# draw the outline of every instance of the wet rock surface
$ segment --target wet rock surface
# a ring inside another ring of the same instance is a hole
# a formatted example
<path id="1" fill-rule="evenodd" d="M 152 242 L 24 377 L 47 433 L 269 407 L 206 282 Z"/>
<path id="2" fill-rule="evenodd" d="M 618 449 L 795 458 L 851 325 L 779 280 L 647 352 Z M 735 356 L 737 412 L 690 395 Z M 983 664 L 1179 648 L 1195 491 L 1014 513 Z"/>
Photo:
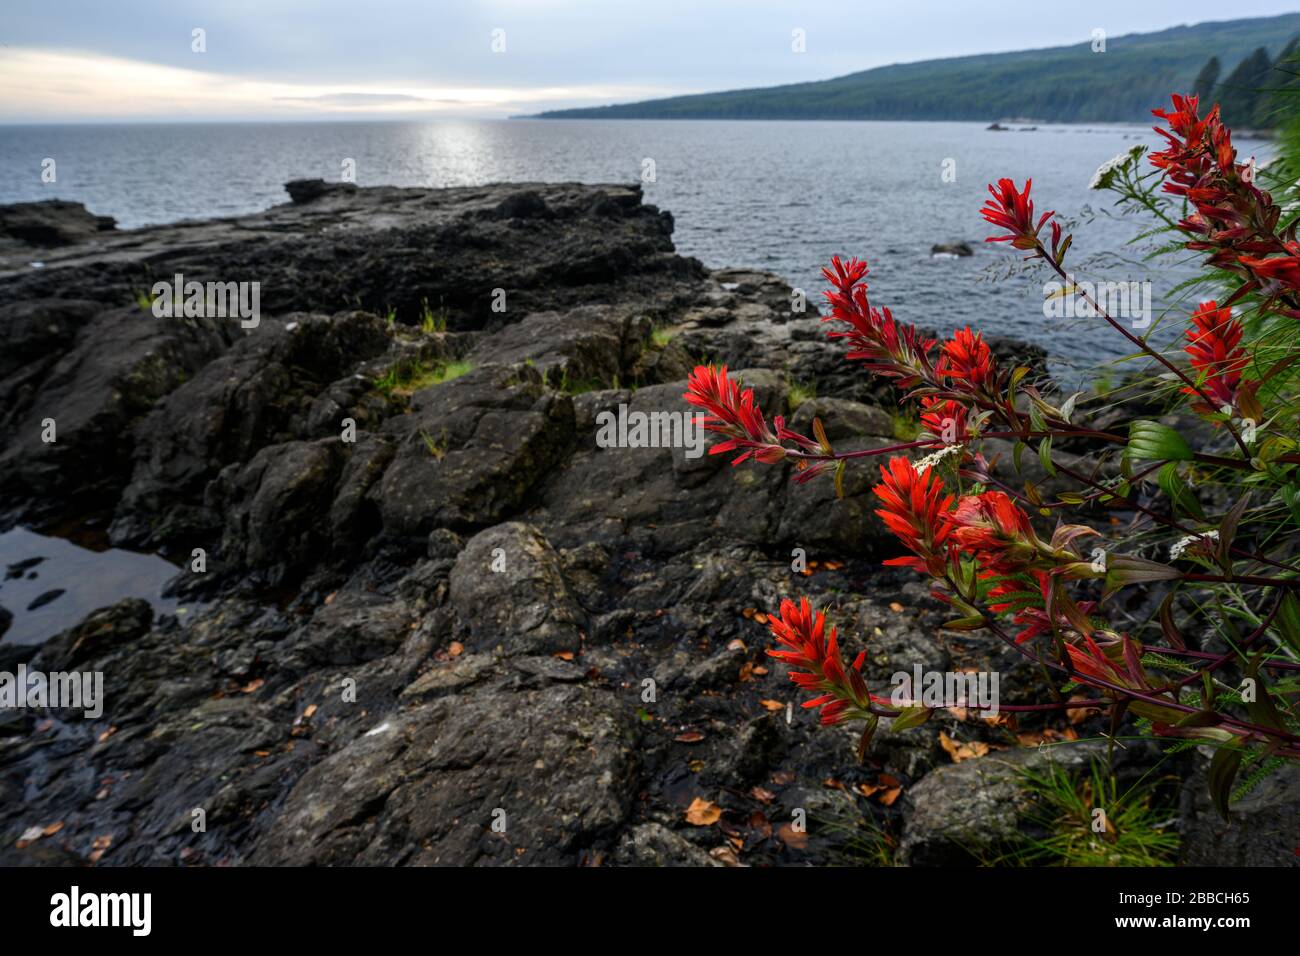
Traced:
<path id="1" fill-rule="evenodd" d="M 643 203 L 637 187 L 528 184 L 441 190 L 353 188 L 303 181 L 289 186 L 293 201 L 253 216 L 121 232 L 83 228 L 72 243 L 34 251 L 30 230 L 0 249 L 0 331 L 12 345 L 0 364 L 0 526 L 94 528 L 116 546 L 167 554 L 183 566 L 171 591 L 201 601 L 184 624 L 133 598 L 96 611 L 66 633 L 0 663 L 103 673 L 104 715 L 15 710 L 0 725 L 0 864 L 55 859 L 80 864 L 746 865 L 844 862 L 845 835 L 884 827 L 909 863 L 947 861 L 946 776 L 975 777 L 982 758 L 953 766 L 938 733 L 1016 750 L 1011 733 L 950 716 L 881 740 L 860 765 L 851 733 L 817 727 L 768 647 L 762 615 L 786 595 L 805 594 L 833 611 L 850 656 L 867 646 L 872 681 L 912 668 L 1012 666 L 985 638 L 940 636 L 941 611 L 913 575 L 880 566 L 897 552 L 872 510 L 870 466 L 849 472 L 843 500 L 825 483 L 794 487 L 788 466 L 740 467 L 684 447 L 601 447 L 598 422 L 623 411 L 689 414 L 681 395 L 689 368 L 707 359 L 739 369 L 765 409 L 807 429 L 815 413 L 843 448 L 894 441 L 897 403 L 826 340 L 814 309 L 799 312 L 780 278 L 748 270 L 709 271 L 672 250 L 672 217 Z M 236 318 L 157 318 L 146 303 L 155 280 L 259 281 L 261 322 L 247 328 Z M 1025 345 L 999 343 L 1000 352 L 1035 358 Z M 56 421 L 57 442 L 42 442 L 44 420 Z M 962 784 L 987 804 L 989 783 Z M 906 797 L 880 800 L 892 779 Z"/>

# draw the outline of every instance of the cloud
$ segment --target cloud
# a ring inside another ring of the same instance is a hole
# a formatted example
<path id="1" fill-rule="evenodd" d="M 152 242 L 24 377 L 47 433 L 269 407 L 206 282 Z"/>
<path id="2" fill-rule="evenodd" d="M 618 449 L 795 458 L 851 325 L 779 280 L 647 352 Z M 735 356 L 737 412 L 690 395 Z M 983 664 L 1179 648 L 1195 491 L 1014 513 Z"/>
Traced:
<path id="1" fill-rule="evenodd" d="M 515 87 L 446 86 L 366 89 L 364 84 L 302 81 L 285 82 L 215 73 L 81 51 L 0 47 L 0 122 L 271 119 L 347 117 L 456 116 L 495 117 L 540 110 L 555 104 L 593 104 L 666 95 L 679 91 L 660 87 L 576 86 Z"/>

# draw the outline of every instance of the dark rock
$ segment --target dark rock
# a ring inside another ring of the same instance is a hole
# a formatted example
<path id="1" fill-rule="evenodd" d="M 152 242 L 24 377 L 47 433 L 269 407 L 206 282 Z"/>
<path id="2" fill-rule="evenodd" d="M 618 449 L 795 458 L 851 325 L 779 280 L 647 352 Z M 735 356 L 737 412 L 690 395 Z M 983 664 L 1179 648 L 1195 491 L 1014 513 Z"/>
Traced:
<path id="1" fill-rule="evenodd" d="M 485 689 L 463 692 L 378 721 L 347 747 L 319 763 L 296 785 L 253 852 L 252 863 L 288 865 L 374 864 L 447 865 L 573 865 L 584 849 L 615 834 L 630 812 L 636 773 L 635 738 L 631 724 L 615 715 L 610 695 L 580 687 L 558 685 L 516 693 Z"/>
<path id="2" fill-rule="evenodd" d="M 939 243 L 933 244 L 930 251 L 932 256 L 937 255 L 947 255 L 959 257 L 969 257 L 974 255 L 974 251 L 968 243 L 964 241 L 954 241 L 956 242 Z"/>
<path id="3" fill-rule="evenodd" d="M 785 414 L 803 432 L 818 415 L 840 449 L 868 448 L 892 434 L 895 399 L 845 358 L 779 277 L 749 269 L 712 272 L 672 250 L 672 216 L 644 204 L 638 187 L 539 183 L 440 190 L 357 187 L 311 180 L 289 184 L 291 202 L 252 216 L 94 234 L 92 239 L 42 251 L 39 271 L 25 243 L 0 246 L 0 526 L 94 527 L 119 546 L 207 558 L 207 572 L 179 574 L 171 586 L 186 606 L 156 621 L 146 601 L 122 600 L 36 648 L 0 644 L 0 670 L 26 660 L 46 670 L 92 667 L 105 675 L 103 721 L 68 720 L 43 732 L 31 713 L 5 717 L 0 755 L 0 864 L 29 862 L 44 840 L 17 852 L 17 839 L 36 821 L 66 820 L 60 861 L 84 864 L 96 836 L 115 834 L 103 865 L 360 863 L 708 865 L 715 835 L 682 826 L 683 808 L 702 795 L 748 815 L 753 785 L 779 790 L 767 812 L 774 823 L 800 807 L 846 809 L 847 793 L 819 803 L 823 779 L 863 780 L 850 735 L 820 728 L 802 707 L 769 714 L 770 700 L 799 701 L 786 667 L 763 656 L 769 634 L 745 612 L 802 591 L 834 612 L 848 651 L 868 647 L 873 682 L 912 665 L 950 667 L 933 601 L 877 565 L 898 552 L 873 512 L 871 468 L 849 469 L 840 500 L 828 480 L 795 487 L 790 466 L 732 468 L 700 447 L 603 447 L 595 437 L 602 412 L 695 415 L 681 393 L 697 360 L 725 362 L 742 376 L 768 415 Z M 259 281 L 262 313 L 255 328 L 231 318 L 156 318 L 140 304 L 158 274 L 194 281 Z M 917 785 L 945 770 L 931 725 L 900 735 L 882 728 L 876 761 Z M 795 851 L 774 838 L 746 844 L 743 863 L 804 863 L 832 860 L 829 835 Z M 793 549 L 844 564 L 806 579 L 790 567 Z M 995 343 L 1000 362 L 1038 354 L 1029 346 Z M 57 443 L 40 442 L 44 418 L 57 420 Z M 207 811 L 207 832 L 189 827 L 196 807 Z M 781 768 L 797 770 L 799 784 L 773 783 Z M 791 392 L 818 395 L 790 409 Z"/>
<path id="4" fill-rule="evenodd" d="M 1026 769 L 1041 770 L 1051 760 L 1067 770 L 1087 765 L 1088 760 L 1105 752 L 1092 743 L 1043 751 L 1027 750 L 989 755 L 939 767 L 905 792 L 904 828 L 897 861 L 910 866 L 970 865 L 978 861 L 978 854 L 991 851 L 1016 836 L 1033 799 L 1019 773 Z"/>
<path id="5" fill-rule="evenodd" d="M 527 524 L 512 522 L 493 527 L 471 538 L 457 558 L 450 576 L 450 600 L 468 626 L 468 647 L 487 651 L 499 647 L 509 654 L 546 653 L 577 650 L 584 615 L 568 590 L 557 554 L 537 529 Z"/>
<path id="6" fill-rule="evenodd" d="M 647 823 L 636 826 L 625 832 L 613 853 L 610 862 L 620 866 L 655 867 L 677 866 L 720 867 L 725 865 L 682 836 L 657 823 Z"/>
<path id="7" fill-rule="evenodd" d="M 44 592 L 32 600 L 27 607 L 26 611 L 34 611 L 51 603 L 65 593 L 65 589 L 59 588 Z"/>
<path id="8" fill-rule="evenodd" d="M 8 565 L 6 569 L 6 579 L 12 579 L 21 578 L 30 570 L 47 559 L 42 556 L 35 556 Z"/>
<path id="9" fill-rule="evenodd" d="M 1181 846 L 1180 864 L 1191 866 L 1221 867 L 1276 866 L 1297 867 L 1300 863 L 1296 850 L 1300 843 L 1300 768 L 1289 762 L 1276 773 L 1267 777 L 1242 798 L 1231 803 L 1230 821 L 1225 821 L 1213 807 L 1206 781 L 1207 760 L 1184 784 L 1179 823 Z"/>
<path id="10" fill-rule="evenodd" d="M 114 605 L 93 612 L 78 625 L 69 631 L 49 639 L 40 649 L 38 660 L 46 671 L 66 671 L 88 661 L 99 659 L 114 649 L 138 640 L 149 631 L 153 620 L 153 611 L 148 602 L 137 598 L 127 598 Z"/>
<path id="11" fill-rule="evenodd" d="M 0 205 L 0 237 L 5 237 L 34 246 L 55 247 L 86 241 L 100 233 L 113 230 L 116 222 L 112 217 L 92 215 L 81 203 L 52 199 L 43 201 Z"/>
<path id="12" fill-rule="evenodd" d="M 305 179 L 291 181 L 285 184 L 285 189 L 294 204 L 302 204 L 312 202 L 324 196 L 355 193 L 358 187 L 354 183 L 336 182 L 328 183 L 321 179 Z"/>

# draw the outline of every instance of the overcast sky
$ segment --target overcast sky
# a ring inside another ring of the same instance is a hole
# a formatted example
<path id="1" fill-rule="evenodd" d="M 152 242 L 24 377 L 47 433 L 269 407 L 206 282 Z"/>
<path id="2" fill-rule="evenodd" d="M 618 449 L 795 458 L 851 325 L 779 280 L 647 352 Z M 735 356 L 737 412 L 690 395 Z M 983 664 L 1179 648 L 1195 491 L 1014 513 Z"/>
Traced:
<path id="1" fill-rule="evenodd" d="M 825 78 L 889 63 L 1086 42 L 1097 27 L 1112 37 L 1208 20 L 1270 15 L 1300 10 L 1300 0 L 1125 0 L 797 0 L 223 0 L 0 0 L 0 122 L 240 119 L 458 115 L 480 117 Z M 792 30 L 804 30 L 806 53 L 792 52 Z M 195 52 L 194 30 L 202 29 L 205 52 Z"/>

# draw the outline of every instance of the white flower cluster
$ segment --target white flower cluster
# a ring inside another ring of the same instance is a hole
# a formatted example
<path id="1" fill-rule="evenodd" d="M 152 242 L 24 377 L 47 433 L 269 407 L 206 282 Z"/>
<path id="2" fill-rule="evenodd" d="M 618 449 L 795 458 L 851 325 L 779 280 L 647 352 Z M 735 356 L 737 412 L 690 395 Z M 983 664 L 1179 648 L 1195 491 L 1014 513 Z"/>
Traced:
<path id="1" fill-rule="evenodd" d="M 920 475 L 926 468 L 934 468 L 946 458 L 956 453 L 960 453 L 966 447 L 961 444 L 950 444 L 924 457 L 913 462 L 913 470 Z"/>
<path id="2" fill-rule="evenodd" d="M 1109 187 L 1115 171 L 1140 154 L 1142 147 L 1134 147 L 1112 158 L 1097 169 L 1089 185 L 1089 189 L 1094 190 L 1104 189 Z"/>

